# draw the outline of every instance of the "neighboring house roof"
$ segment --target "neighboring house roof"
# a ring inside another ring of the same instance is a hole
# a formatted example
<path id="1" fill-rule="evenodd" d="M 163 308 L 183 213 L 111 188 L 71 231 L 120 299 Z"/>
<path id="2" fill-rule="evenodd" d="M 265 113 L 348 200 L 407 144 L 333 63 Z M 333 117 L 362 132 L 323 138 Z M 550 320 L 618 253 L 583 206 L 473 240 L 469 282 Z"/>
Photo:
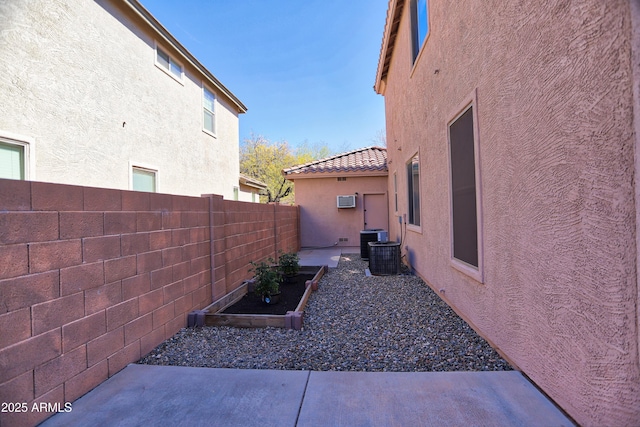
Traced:
<path id="1" fill-rule="evenodd" d="M 284 169 L 283 173 L 287 179 L 293 179 L 307 175 L 334 173 L 357 173 L 360 175 L 386 175 L 388 171 L 387 166 L 387 153 L 386 148 L 373 146 L 359 149 L 300 165 Z"/>
<path id="2" fill-rule="evenodd" d="M 383 94 L 385 87 L 385 81 L 388 71 L 399 26 L 405 2 L 405 0 L 389 0 L 389 4 L 387 14 L 380 55 L 379 58 L 374 89 L 378 94 Z"/>
<path id="3" fill-rule="evenodd" d="M 247 107 L 228 89 L 205 67 L 147 10 L 143 5 L 136 0 L 125 0 L 123 3 L 133 10 L 143 21 L 147 23 L 154 32 L 163 40 L 175 49 L 182 57 L 186 61 L 202 74 L 209 83 L 227 97 L 235 106 L 240 114 L 247 112 Z"/>
<path id="4" fill-rule="evenodd" d="M 251 187 L 261 190 L 266 189 L 268 185 L 261 181 L 246 175 L 240 173 L 239 178 L 239 182 L 241 185 L 245 185 Z"/>

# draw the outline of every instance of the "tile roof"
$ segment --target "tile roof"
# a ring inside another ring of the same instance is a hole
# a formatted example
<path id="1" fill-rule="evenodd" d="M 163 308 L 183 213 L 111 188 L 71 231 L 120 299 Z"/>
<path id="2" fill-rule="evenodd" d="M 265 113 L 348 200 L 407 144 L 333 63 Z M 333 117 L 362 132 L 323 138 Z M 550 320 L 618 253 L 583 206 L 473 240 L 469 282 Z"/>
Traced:
<path id="1" fill-rule="evenodd" d="M 291 167 L 283 170 L 283 174 L 288 177 L 298 174 L 323 173 L 334 172 L 356 172 L 379 171 L 387 171 L 387 153 L 386 148 L 373 146 L 347 152 L 326 158 L 304 164 Z"/>

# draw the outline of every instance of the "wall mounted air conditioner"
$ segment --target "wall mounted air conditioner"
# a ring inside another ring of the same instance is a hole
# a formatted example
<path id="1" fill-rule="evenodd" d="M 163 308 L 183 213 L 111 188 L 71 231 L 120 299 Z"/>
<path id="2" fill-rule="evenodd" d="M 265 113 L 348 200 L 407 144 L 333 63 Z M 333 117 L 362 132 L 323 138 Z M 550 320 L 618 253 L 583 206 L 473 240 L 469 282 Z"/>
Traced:
<path id="1" fill-rule="evenodd" d="M 354 195 L 343 195 L 341 196 L 337 196 L 337 208 L 355 208 L 356 206 L 356 196 Z"/>

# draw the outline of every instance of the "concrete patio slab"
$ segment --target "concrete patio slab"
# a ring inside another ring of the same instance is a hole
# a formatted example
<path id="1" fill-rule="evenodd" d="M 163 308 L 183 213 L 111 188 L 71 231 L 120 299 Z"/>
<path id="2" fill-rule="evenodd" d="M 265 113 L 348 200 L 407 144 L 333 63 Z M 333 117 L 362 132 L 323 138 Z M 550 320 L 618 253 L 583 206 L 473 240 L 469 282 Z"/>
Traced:
<path id="1" fill-rule="evenodd" d="M 71 412 L 57 414 L 44 422 L 41 426 L 130 426 L 153 425 L 192 426 L 400 426 L 522 426 L 572 426 L 572 422 L 518 372 L 424 372 L 418 373 L 285 371 L 281 370 L 253 370 L 137 365 L 129 366 L 73 403 Z"/>
<path id="2" fill-rule="evenodd" d="M 330 248 L 304 249 L 298 252 L 300 260 L 299 262 L 301 266 L 321 266 L 326 265 L 330 268 L 336 268 L 342 254 L 348 254 L 359 253 L 359 248 L 351 247 L 332 247 Z"/>
<path id="3" fill-rule="evenodd" d="M 297 427 L 328 426 L 544 426 L 570 426 L 575 425 L 564 414 L 517 371 L 499 372 L 422 372 L 418 373 L 380 372 L 311 372 Z"/>
<path id="4" fill-rule="evenodd" d="M 337 267 L 342 252 L 340 248 L 329 248 L 325 249 L 307 249 L 299 251 L 298 253 L 300 260 L 299 262 L 301 266 L 319 266 L 326 265 L 330 268 L 335 268 Z"/>
<path id="5" fill-rule="evenodd" d="M 40 426 L 161 426 L 294 426 L 298 414 L 308 377 L 309 371 L 241 370 L 229 369 L 139 365 L 132 364 L 73 403 L 72 412 L 55 414 Z"/>

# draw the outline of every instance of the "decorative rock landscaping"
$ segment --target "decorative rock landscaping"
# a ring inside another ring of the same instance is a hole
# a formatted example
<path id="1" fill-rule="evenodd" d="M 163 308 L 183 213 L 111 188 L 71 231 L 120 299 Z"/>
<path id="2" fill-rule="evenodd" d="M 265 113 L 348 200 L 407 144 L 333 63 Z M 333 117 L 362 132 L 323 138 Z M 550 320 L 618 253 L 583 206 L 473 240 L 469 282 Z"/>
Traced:
<path id="1" fill-rule="evenodd" d="M 329 270 L 319 282 L 318 289 L 309 299 L 305 309 L 303 329 L 299 330 L 274 328 L 254 329 L 227 327 L 207 327 L 183 329 L 138 362 L 146 364 L 228 368 L 361 371 L 500 371 L 513 369 L 498 354 L 418 277 L 411 275 L 383 276 L 365 276 L 366 263 L 357 255 L 343 255 L 338 268 Z"/>

